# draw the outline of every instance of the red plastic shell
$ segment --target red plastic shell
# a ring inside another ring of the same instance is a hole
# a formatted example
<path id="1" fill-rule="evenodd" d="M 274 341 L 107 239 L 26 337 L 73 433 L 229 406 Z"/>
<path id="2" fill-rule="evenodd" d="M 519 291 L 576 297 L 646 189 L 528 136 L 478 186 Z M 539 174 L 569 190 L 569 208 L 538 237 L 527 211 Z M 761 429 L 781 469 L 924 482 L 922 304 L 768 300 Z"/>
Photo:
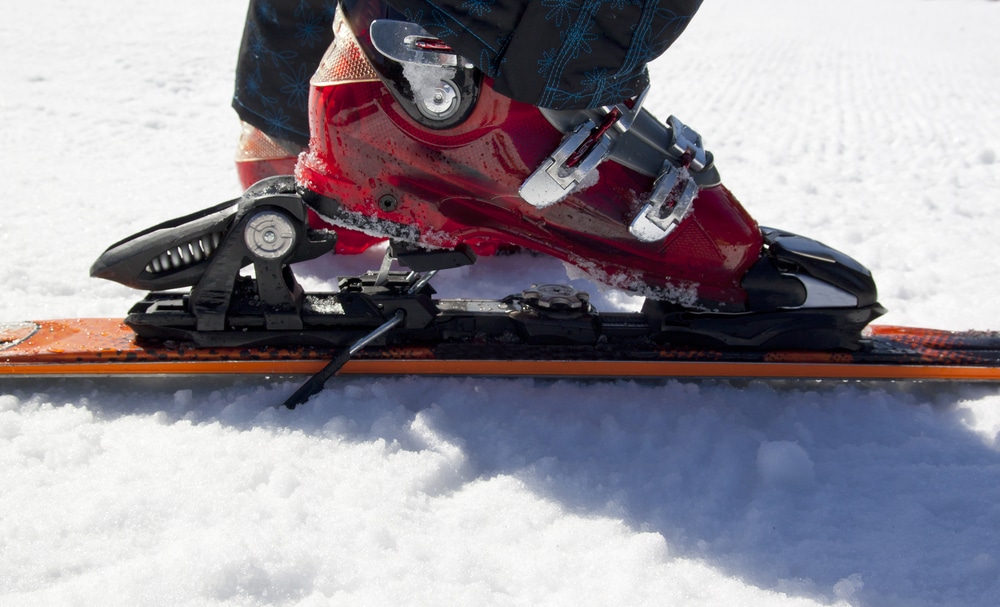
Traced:
<path id="1" fill-rule="evenodd" d="M 535 107 L 495 94 L 485 78 L 478 101 L 469 118 L 454 128 L 434 131 L 410 118 L 390 91 L 379 81 L 346 82 L 312 87 L 310 103 L 311 138 L 309 152 L 300 159 L 295 174 L 300 185 L 336 203 L 343 210 L 419 229 L 419 242 L 432 247 L 453 247 L 464 242 L 485 253 L 510 244 L 555 256 L 577 266 L 603 283 L 686 304 L 708 304 L 719 309 L 740 310 L 747 299 L 739 281 L 761 255 L 763 241 L 757 224 L 725 187 L 702 188 L 688 217 L 663 242 L 641 243 L 627 229 L 653 187 L 653 178 L 607 160 L 598 167 L 596 179 L 550 207 L 538 209 L 519 198 L 518 187 L 555 150 L 563 137 Z M 379 201 L 393 200 L 395 205 L 379 205 Z"/>

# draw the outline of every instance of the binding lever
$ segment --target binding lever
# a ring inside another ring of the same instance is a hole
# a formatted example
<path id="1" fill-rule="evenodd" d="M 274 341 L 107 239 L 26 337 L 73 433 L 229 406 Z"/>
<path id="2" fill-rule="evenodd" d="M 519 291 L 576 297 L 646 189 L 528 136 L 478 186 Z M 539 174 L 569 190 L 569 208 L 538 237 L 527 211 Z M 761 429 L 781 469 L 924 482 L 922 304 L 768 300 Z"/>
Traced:
<path id="1" fill-rule="evenodd" d="M 337 375 L 346 363 L 366 346 L 382 338 L 404 321 L 406 316 L 403 309 L 398 309 L 390 319 L 370 333 L 360 339 L 329 362 L 318 372 L 310 378 L 282 403 L 283 408 L 294 409 L 322 390 L 328 380 Z"/>
<path id="2" fill-rule="evenodd" d="M 346 279 L 341 284 L 342 290 L 357 290 L 362 293 L 369 282 L 368 290 L 387 290 L 391 297 L 383 302 L 383 306 L 391 300 L 391 305 L 398 306 L 392 316 L 381 325 L 343 350 L 281 404 L 288 409 L 294 409 L 322 390 L 328 380 L 337 375 L 347 362 L 365 347 L 384 338 L 396 328 L 407 328 L 408 324 L 419 327 L 428 325 L 434 318 L 427 316 L 427 310 L 420 303 L 419 295 L 423 294 L 429 282 L 439 271 L 469 265 L 476 261 L 476 255 L 468 245 L 460 245 L 456 250 L 424 250 L 401 243 L 395 242 L 389 245 L 379 271 L 375 274 L 373 280 L 362 277 L 357 281 Z M 391 272 L 392 262 L 397 260 L 400 265 L 409 268 L 410 272 Z M 408 314 L 411 318 L 407 324 Z"/>
<path id="3" fill-rule="evenodd" d="M 134 288 L 160 290 L 193 287 L 184 307 L 195 317 L 197 331 L 222 331 L 228 328 L 227 317 L 236 300 L 243 304 L 251 300 L 261 310 L 267 330 L 302 329 L 301 313 L 304 294 L 289 268 L 289 264 L 314 258 L 332 250 L 336 239 L 335 233 L 308 231 L 306 206 L 297 192 L 292 176 L 281 176 L 264 180 L 248 189 L 241 198 L 198 213 L 160 224 L 113 245 L 92 266 L 90 275 L 116 281 Z M 242 279 L 239 271 L 252 263 L 256 280 Z"/>
<path id="4" fill-rule="evenodd" d="M 650 87 L 646 87 L 635 99 L 612 106 L 605 106 L 598 110 L 602 116 L 598 122 L 596 118 L 587 118 L 565 136 L 555 151 L 541 163 L 519 188 L 519 194 L 523 200 L 537 208 L 545 208 L 557 203 L 573 192 L 611 153 L 618 138 L 629 130 L 639 115 Z"/>

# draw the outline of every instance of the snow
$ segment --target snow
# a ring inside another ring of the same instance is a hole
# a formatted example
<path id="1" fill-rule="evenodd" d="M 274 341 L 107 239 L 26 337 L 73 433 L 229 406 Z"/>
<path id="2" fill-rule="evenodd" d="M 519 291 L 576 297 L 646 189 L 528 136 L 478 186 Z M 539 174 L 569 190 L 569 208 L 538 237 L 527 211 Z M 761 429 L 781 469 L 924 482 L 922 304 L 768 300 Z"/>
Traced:
<path id="1" fill-rule="evenodd" d="M 995 387 L 775 382 L 594 382 L 410 378 L 373 380 L 341 379 L 296 412 L 273 408 L 297 386 L 286 380 L 2 381 L 0 397 L 0 605 L 728 605 L 988 606 L 1000 595 L 1000 393 Z M 673 113 L 702 134 L 728 185 L 762 223 L 808 234 L 850 253 L 874 270 L 888 322 L 952 328 L 1000 328 L 994 313 L 1000 290 L 993 232 L 1000 223 L 999 3 L 979 0 L 715 0 L 706 3 L 678 44 L 653 66 L 655 87 L 647 103 L 661 118 Z M 229 102 L 245 3 L 227 0 L 156 3 L 37 1 L 6 6 L 0 28 L 0 158 L 8 194 L 3 204 L 0 319 L 122 315 L 138 293 L 87 277 L 88 265 L 108 244 L 150 225 L 239 195 L 232 157 L 239 127 Z M 517 257 L 489 260 L 434 281 L 445 295 L 503 295 L 533 282 L 565 282 L 566 269 L 549 259 Z M 301 267 L 307 286 L 320 285 L 337 273 L 377 266 L 376 254 Z M 573 284 L 590 292 L 599 308 L 635 307 L 634 298 L 589 284 L 574 273 Z"/>

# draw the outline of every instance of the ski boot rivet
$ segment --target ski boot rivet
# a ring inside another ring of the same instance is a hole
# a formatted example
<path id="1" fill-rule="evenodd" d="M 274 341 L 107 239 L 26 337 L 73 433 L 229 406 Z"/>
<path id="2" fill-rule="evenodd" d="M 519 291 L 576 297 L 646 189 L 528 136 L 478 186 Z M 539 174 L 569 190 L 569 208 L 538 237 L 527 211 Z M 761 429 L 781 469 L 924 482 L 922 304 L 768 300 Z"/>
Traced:
<path id="1" fill-rule="evenodd" d="M 390 212 L 395 211 L 398 207 L 398 201 L 396 197 L 392 195 L 388 194 L 383 196 L 379 199 L 378 204 L 380 209 L 385 212 Z"/>
<path id="2" fill-rule="evenodd" d="M 418 109 L 423 115 L 434 120 L 443 120 L 451 117 L 457 112 L 461 99 L 457 86 L 449 80 L 441 80 L 436 87 L 422 90 L 418 94 L 422 99 L 417 103 Z"/>

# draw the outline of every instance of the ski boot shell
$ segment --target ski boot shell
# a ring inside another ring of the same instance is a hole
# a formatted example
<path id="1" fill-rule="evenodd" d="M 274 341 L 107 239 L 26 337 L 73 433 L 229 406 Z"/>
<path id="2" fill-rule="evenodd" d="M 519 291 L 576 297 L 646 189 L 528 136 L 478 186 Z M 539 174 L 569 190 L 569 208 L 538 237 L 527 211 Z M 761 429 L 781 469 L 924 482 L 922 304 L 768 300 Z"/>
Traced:
<path id="1" fill-rule="evenodd" d="M 375 4 L 359 3 L 339 12 L 334 25 L 336 38 L 313 79 L 310 104 L 311 146 L 297 166 L 296 176 L 306 203 L 333 224 L 428 247 L 453 248 L 463 242 L 481 250 L 510 245 L 549 254 L 579 267 L 600 282 L 692 309 L 733 312 L 801 306 L 808 301 L 807 286 L 775 266 L 760 228 L 723 184 L 697 133 L 672 117 L 665 125 L 640 108 L 642 98 L 610 108 L 564 112 L 545 110 L 504 97 L 492 91 L 490 80 L 414 24 L 379 19 Z M 875 302 L 874 282 L 852 275 L 861 265 L 851 262 L 849 283 L 867 282 L 841 299 L 864 307 Z"/>
<path id="2" fill-rule="evenodd" d="M 639 240 L 628 228 L 655 188 L 657 173 L 645 173 L 610 159 L 582 175 L 581 182 L 544 208 L 526 201 L 519 192 L 534 172 L 551 158 L 565 136 L 540 109 L 493 93 L 488 77 L 462 67 L 462 58 L 439 70 L 422 63 L 401 64 L 376 51 L 364 19 L 355 32 L 340 18 L 335 25 L 336 40 L 313 80 L 310 123 L 312 133 L 309 152 L 301 158 L 296 175 L 308 204 L 332 223 L 431 247 L 452 248 L 463 242 L 478 248 L 513 245 L 555 256 L 579 267 L 602 282 L 660 299 L 715 309 L 746 309 L 746 294 L 738 282 L 759 258 L 763 242 L 758 226 L 708 168 L 703 172 L 710 187 L 702 188 L 692 208 L 668 237 L 650 242 Z M 400 90 L 417 96 L 425 94 L 415 88 L 418 77 L 431 82 L 431 93 L 456 96 L 454 113 L 436 119 L 426 107 L 434 102 L 407 99 Z M 563 119 L 587 120 L 585 112 L 549 113 Z M 666 158 L 659 154 L 645 163 L 657 172 Z M 436 61 L 449 53 L 431 50 L 421 59 Z M 656 124 L 646 113 L 637 112 L 643 125 Z M 668 137 L 665 127 L 656 134 Z"/>

